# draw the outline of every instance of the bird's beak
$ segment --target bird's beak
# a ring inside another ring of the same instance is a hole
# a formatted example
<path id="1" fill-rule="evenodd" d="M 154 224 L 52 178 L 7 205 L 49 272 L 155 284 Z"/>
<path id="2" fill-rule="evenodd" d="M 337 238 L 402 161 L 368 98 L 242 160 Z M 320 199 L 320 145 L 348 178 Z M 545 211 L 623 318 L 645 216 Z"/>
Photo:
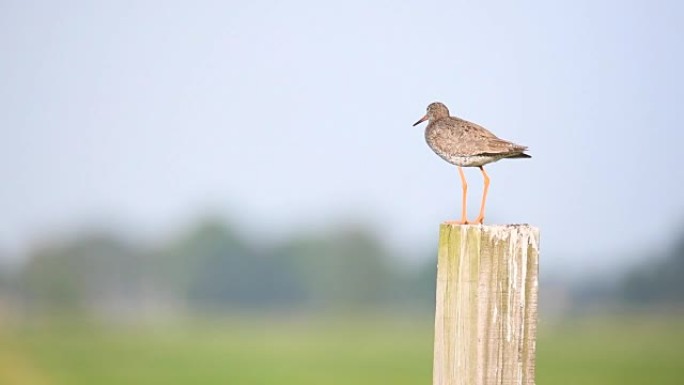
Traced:
<path id="1" fill-rule="evenodd" d="M 425 116 L 424 116 L 419 120 L 415 123 L 412 125 L 415 126 L 423 122 L 428 119 L 427 113 Z"/>

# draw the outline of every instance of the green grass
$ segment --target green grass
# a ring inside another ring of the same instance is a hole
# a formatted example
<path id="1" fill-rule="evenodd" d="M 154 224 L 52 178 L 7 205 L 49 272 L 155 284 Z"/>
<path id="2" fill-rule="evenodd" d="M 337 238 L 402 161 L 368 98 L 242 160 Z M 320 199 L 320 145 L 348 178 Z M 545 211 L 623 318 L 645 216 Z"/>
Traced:
<path id="1" fill-rule="evenodd" d="M 237 384 L 284 384 L 312 385 L 341 384 L 370 385 L 385 384 L 402 385 L 431 384 L 432 346 L 432 322 L 390 322 L 382 318 L 318 321 L 236 320 L 193 322 L 185 325 L 127 328 L 112 328 L 78 325 L 5 328 L 0 334 L 0 385 L 63 384 L 73 385 L 86 384 Z M 537 384 L 602 384 L 679 384 L 684 366 L 684 318 L 662 319 L 635 317 L 615 317 L 608 319 L 590 319 L 548 327 L 542 322 L 538 339 Z"/>
<path id="2" fill-rule="evenodd" d="M 538 338 L 537 358 L 538 384 L 581 384 L 585 385 L 634 384 L 681 384 L 684 367 L 684 319 L 680 316 L 673 318 L 634 316 L 624 316 L 599 319 L 595 318 L 577 321 L 545 330 L 543 327 Z"/>

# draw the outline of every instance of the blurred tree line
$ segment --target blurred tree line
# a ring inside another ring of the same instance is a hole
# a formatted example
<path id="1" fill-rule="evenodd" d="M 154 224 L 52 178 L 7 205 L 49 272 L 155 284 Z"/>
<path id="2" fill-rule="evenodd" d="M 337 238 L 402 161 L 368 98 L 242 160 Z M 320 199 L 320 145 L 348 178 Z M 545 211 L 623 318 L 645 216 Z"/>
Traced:
<path id="1" fill-rule="evenodd" d="M 94 314 L 109 317 L 139 317 L 147 315 L 171 315 L 184 313 L 268 310 L 287 311 L 368 310 L 417 311 L 430 314 L 433 305 L 436 268 L 434 258 L 427 258 L 423 264 L 410 266 L 391 254 L 367 228 L 350 225 L 297 236 L 280 243 L 254 244 L 219 218 L 205 218 L 187 232 L 163 242 L 151 245 L 132 241 L 106 231 L 83 233 L 71 239 L 45 244 L 32 250 L 22 265 L 12 270 L 0 264 L 0 311 L 8 302 L 24 312 L 57 312 Z M 602 277 L 565 288 L 543 281 L 541 310 L 569 301 L 564 310 L 605 309 L 605 305 L 634 307 L 662 306 L 684 306 L 684 236 L 683 232 L 665 255 L 653 255 L 642 265 L 626 270 L 609 282 Z"/>
<path id="2" fill-rule="evenodd" d="M 684 305 L 684 231 L 675 240 L 672 246 L 662 255 L 656 255 L 637 267 L 629 271 L 619 283 L 617 294 L 625 301 L 638 305 L 661 304 L 673 304 Z"/>
<path id="3" fill-rule="evenodd" d="M 673 243 L 664 252 L 655 252 L 651 250 L 644 250 L 639 253 L 641 262 L 635 265 L 616 268 L 616 275 L 610 276 L 593 276 L 589 279 L 577 283 L 571 290 L 571 294 L 574 310 L 587 311 L 633 310 L 680 311 L 684 308 L 684 232 L 680 228 L 679 233 L 673 234 Z"/>
<path id="4" fill-rule="evenodd" d="M 83 233 L 73 239 L 45 245 L 34 249 L 20 268 L 2 279 L 5 290 L 26 312 L 49 312 L 92 313 L 115 317 L 201 311 L 280 310 L 289 311 L 322 310 L 402 309 L 429 306 L 434 302 L 434 279 L 436 268 L 433 261 L 418 269 L 407 266 L 391 256 L 371 232 L 359 226 L 341 226 L 332 231 L 302 235 L 278 244 L 252 244 L 220 219 L 209 218 L 175 239 L 153 246 L 132 242 L 107 232 Z"/>

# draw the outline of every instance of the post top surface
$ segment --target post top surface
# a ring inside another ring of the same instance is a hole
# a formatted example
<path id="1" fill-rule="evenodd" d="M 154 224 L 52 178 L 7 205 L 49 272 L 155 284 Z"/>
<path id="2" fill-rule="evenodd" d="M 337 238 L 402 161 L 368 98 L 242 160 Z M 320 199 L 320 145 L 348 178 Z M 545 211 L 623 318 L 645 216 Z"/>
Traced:
<path id="1" fill-rule="evenodd" d="M 511 229 L 509 230 L 518 229 L 530 229 L 537 230 L 539 229 L 526 223 L 516 224 L 505 224 L 493 225 L 471 224 L 460 224 L 447 222 L 443 222 L 440 226 L 445 226 L 453 228 L 459 228 L 463 227 L 468 228 L 480 228 L 483 230 L 502 230 Z"/>
<path id="2" fill-rule="evenodd" d="M 539 242 L 539 229 L 528 224 L 483 225 L 462 225 L 445 222 L 440 225 L 440 232 L 447 234 L 456 231 L 468 237 L 478 234 L 485 235 L 491 239 L 526 239 L 526 242 L 530 242 L 536 249 Z"/>

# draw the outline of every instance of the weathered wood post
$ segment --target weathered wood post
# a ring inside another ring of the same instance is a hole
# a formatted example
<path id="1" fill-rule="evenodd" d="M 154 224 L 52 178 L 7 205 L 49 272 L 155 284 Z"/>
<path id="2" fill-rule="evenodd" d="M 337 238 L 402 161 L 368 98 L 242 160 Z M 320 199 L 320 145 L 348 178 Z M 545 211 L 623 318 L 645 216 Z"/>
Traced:
<path id="1" fill-rule="evenodd" d="M 434 348 L 433 385 L 492 385 L 497 384 L 533 385 L 535 381 L 535 353 L 537 310 L 539 230 L 527 225 L 483 226 L 442 224 L 440 230 L 436 295 L 435 342 Z"/>

